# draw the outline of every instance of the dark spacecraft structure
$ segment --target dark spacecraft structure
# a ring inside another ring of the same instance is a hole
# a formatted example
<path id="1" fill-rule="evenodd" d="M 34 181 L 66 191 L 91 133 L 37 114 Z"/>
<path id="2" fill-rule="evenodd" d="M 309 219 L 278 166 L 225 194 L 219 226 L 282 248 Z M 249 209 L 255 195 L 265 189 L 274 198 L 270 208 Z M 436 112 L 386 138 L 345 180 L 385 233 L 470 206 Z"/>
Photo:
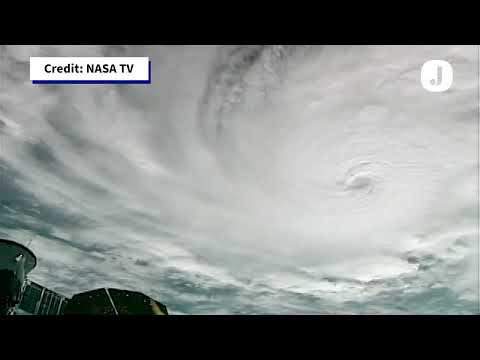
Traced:
<path id="1" fill-rule="evenodd" d="M 20 315 L 24 314 L 41 315 L 168 315 L 167 307 L 163 304 L 140 292 L 111 288 L 102 288 L 76 294 L 70 298 L 64 296 L 46 288 L 41 285 L 29 280 L 27 275 L 37 266 L 37 259 L 34 253 L 24 245 L 10 240 L 0 239 L 0 315 Z"/>

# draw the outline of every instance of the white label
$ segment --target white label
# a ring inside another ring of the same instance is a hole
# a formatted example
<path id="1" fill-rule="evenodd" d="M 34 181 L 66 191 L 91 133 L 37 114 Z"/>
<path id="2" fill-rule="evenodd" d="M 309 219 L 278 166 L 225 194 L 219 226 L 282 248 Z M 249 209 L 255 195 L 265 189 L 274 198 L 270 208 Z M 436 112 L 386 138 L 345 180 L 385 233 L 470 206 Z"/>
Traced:
<path id="1" fill-rule="evenodd" d="M 443 92 L 449 89 L 453 82 L 453 70 L 451 65 L 447 61 L 441 60 L 430 60 L 423 64 L 421 71 L 421 82 L 424 89 L 430 92 Z"/>
<path id="2" fill-rule="evenodd" d="M 60 84 L 65 83 L 76 84 L 74 83 L 82 84 L 137 83 L 149 84 L 151 81 L 151 73 L 149 57 L 30 57 L 30 80 L 35 84 Z"/>

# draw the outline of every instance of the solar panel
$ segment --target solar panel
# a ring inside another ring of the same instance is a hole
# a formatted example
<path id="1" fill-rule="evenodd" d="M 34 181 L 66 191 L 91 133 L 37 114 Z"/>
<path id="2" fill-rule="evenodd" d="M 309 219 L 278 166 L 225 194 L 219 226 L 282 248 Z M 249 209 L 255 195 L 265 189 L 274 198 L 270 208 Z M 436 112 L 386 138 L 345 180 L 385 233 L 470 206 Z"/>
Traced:
<path id="1" fill-rule="evenodd" d="M 21 301 L 19 305 L 19 309 L 30 314 L 39 315 L 58 315 L 63 313 L 63 309 L 66 304 L 67 299 L 63 296 L 38 284 L 34 282 L 30 282 L 26 287 Z"/>
<path id="2" fill-rule="evenodd" d="M 138 315 L 145 314 L 168 315 L 168 310 L 164 305 L 141 293 L 137 292 L 119 289 L 105 288 L 98 289 L 74 295 L 71 299 L 61 295 L 34 282 L 29 282 L 26 287 L 21 301 L 17 309 L 17 314 L 50 315 L 79 314 L 125 315 L 130 314 Z"/>
<path id="3" fill-rule="evenodd" d="M 67 308 L 66 306 L 65 314 L 72 315 L 90 314 L 101 315 L 168 315 L 168 312 L 165 306 L 142 293 L 128 290 L 109 288 L 101 288 L 74 295 L 69 301 Z"/>

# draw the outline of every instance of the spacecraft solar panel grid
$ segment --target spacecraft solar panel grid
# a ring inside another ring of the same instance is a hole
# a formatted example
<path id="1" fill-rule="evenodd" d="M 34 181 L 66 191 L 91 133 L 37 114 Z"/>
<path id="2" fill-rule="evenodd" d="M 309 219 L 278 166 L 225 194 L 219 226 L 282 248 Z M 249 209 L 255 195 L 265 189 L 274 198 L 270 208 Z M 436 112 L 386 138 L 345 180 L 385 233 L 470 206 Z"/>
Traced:
<path id="1" fill-rule="evenodd" d="M 26 311 L 27 313 L 34 314 L 36 313 L 38 301 L 40 300 L 42 293 L 42 288 L 33 283 L 28 285 L 27 285 L 21 302 L 19 306 L 20 309 Z"/>
<path id="2" fill-rule="evenodd" d="M 21 302 L 19 306 L 20 309 L 31 314 L 40 315 L 54 315 L 61 314 L 65 306 L 66 302 L 64 297 L 38 284 L 31 282 L 26 288 Z"/>

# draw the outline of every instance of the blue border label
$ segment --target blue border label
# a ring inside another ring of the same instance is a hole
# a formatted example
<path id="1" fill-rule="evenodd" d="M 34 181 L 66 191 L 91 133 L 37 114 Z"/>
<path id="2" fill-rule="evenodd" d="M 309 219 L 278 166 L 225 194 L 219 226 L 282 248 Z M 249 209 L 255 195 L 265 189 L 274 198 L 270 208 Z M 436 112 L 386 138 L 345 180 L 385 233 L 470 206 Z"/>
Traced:
<path id="1" fill-rule="evenodd" d="M 148 80 L 32 80 L 32 84 L 151 84 L 151 61 L 149 61 L 148 66 L 149 66 L 148 71 Z"/>

